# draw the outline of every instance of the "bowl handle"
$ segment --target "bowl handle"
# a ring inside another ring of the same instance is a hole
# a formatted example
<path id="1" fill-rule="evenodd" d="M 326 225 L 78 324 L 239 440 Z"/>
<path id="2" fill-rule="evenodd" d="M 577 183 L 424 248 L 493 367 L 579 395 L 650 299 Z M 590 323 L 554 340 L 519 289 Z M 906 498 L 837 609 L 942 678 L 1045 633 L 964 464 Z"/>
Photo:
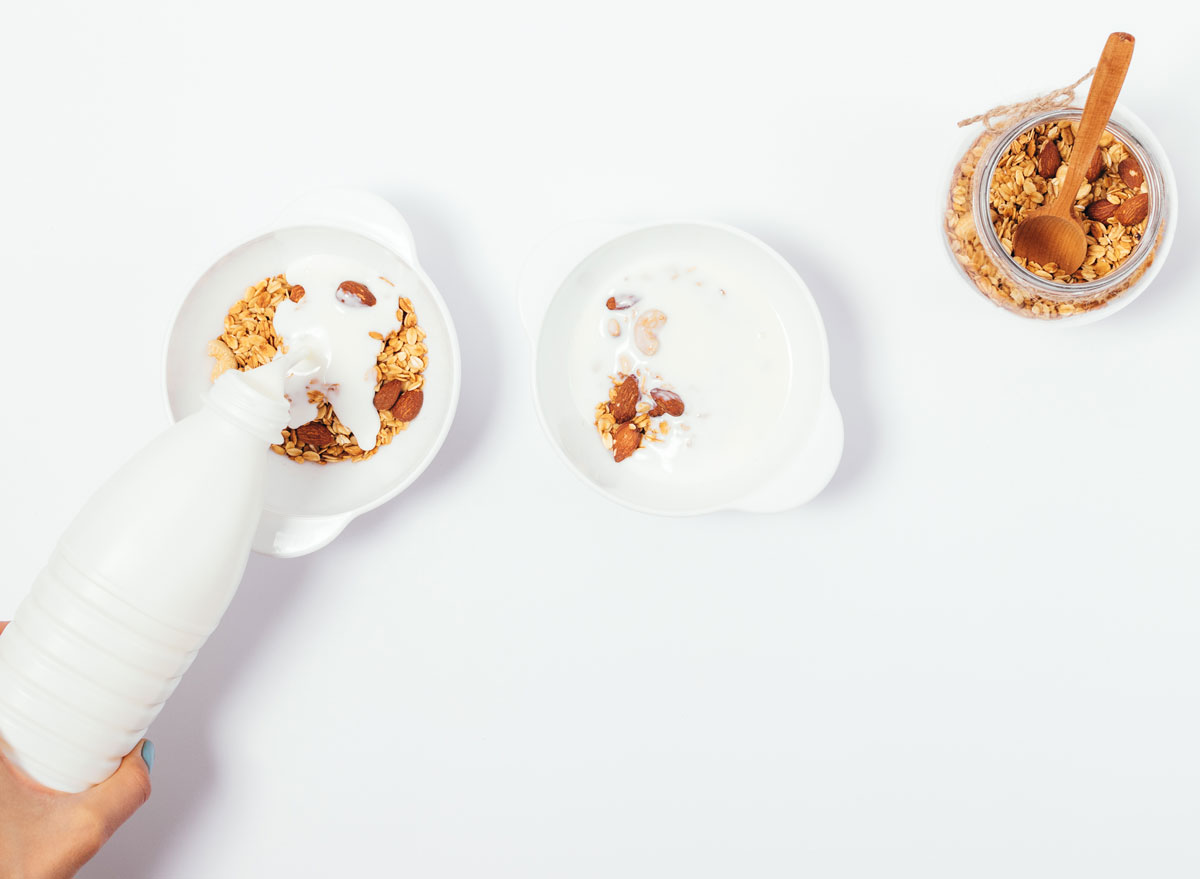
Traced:
<path id="1" fill-rule="evenodd" d="M 757 490 L 733 505 L 733 509 L 751 512 L 778 512 L 799 506 L 813 499 L 831 480 L 841 459 L 844 442 L 844 429 L 842 417 L 830 390 L 826 389 L 817 417 L 817 422 L 808 445 L 799 451 L 782 470 Z"/>
<path id="2" fill-rule="evenodd" d="M 558 228 L 536 243 L 527 257 L 520 274 L 517 286 L 518 310 L 529 337 L 535 344 L 547 309 L 562 283 L 579 262 L 610 239 L 631 229 L 629 225 L 596 221 L 578 221 Z"/>
<path id="3" fill-rule="evenodd" d="M 413 268 L 418 268 L 415 245 L 410 228 L 400 213 L 392 204 L 376 194 L 367 191 L 339 188 L 326 188 L 311 192 L 290 203 L 277 218 L 272 228 L 302 225 L 326 226 L 341 229 L 358 234 L 373 240 L 394 252 Z"/>
<path id="4" fill-rule="evenodd" d="M 255 552 L 279 558 L 292 558 L 308 554 L 324 547 L 339 535 L 354 517 L 347 515 L 318 518 L 308 518 L 288 516 L 267 510 L 263 512 L 252 545 Z"/>

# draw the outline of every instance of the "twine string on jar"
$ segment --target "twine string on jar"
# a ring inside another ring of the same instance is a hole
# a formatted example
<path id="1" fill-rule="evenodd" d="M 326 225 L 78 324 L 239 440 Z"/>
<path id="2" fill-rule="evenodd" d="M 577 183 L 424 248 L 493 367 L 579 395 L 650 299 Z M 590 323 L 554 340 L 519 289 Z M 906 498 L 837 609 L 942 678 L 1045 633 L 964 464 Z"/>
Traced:
<path id="1" fill-rule="evenodd" d="M 1094 67 L 1072 84 L 1022 102 L 996 106 L 981 114 L 957 122 L 958 127 L 963 127 L 982 121 L 987 131 L 995 133 L 1003 130 L 1016 119 L 1025 117 L 1051 109 L 1068 107 L 1075 98 L 1075 89 L 1096 72 Z"/>

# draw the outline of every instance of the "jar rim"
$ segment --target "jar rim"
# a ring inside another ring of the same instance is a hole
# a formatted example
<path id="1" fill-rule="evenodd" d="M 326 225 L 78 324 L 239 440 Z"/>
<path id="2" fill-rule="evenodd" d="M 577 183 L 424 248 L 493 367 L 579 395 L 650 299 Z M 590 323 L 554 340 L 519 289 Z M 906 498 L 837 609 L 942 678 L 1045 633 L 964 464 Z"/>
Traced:
<path id="1" fill-rule="evenodd" d="M 990 187 L 1000 161 L 1017 137 L 1044 122 L 1060 120 L 1075 121 L 1082 118 L 1082 109 L 1073 107 L 1052 109 L 1020 119 L 996 135 L 986 150 L 973 182 L 972 211 L 979 239 L 986 255 L 1011 282 L 1053 300 L 1071 302 L 1086 300 L 1119 287 L 1131 278 L 1154 253 L 1157 234 L 1149 231 L 1160 229 L 1166 216 L 1166 187 L 1162 173 L 1149 150 L 1120 122 L 1111 117 L 1105 128 L 1129 150 L 1142 168 L 1148 183 L 1150 198 L 1150 209 L 1143 238 L 1121 265 L 1103 277 L 1090 281 L 1068 283 L 1044 279 L 1017 263 L 1001 244 L 990 216 Z"/>

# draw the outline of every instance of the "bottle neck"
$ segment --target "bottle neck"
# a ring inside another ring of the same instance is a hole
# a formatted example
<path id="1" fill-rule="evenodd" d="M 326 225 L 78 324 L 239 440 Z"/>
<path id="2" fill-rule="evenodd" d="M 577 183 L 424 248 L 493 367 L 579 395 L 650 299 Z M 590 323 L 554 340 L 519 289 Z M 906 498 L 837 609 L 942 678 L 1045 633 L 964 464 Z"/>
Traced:
<path id="1" fill-rule="evenodd" d="M 284 382 L 287 372 L 287 363 L 276 361 L 245 373 L 230 369 L 220 375 L 203 397 L 207 406 L 218 412 L 248 433 L 268 444 L 279 442 L 281 431 L 286 427 L 290 412 L 289 404 L 284 394 Z"/>

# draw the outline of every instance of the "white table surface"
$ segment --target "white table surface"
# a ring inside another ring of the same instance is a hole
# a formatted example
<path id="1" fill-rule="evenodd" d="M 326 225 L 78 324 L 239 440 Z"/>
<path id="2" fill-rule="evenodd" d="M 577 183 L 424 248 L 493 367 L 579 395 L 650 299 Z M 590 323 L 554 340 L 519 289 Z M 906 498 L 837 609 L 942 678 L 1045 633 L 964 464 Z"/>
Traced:
<path id="1" fill-rule="evenodd" d="M 158 746 L 152 799 L 80 875 L 96 877 L 919 877 L 1195 876 L 1200 870 L 1200 711 L 1197 707 L 1200 298 L 1196 229 L 1197 63 L 1191 30 L 1140 5 L 1098 2 L 1068 51 L 1046 57 L 1063 26 L 1001 21 L 998 11 L 958 3 L 936 11 L 837 4 L 615 2 L 585 7 L 558 3 L 240 3 L 28 4 L 6 11 L 0 41 L 6 377 L 2 618 L 11 614 L 76 508 L 130 452 L 165 426 L 159 356 L 172 311 L 203 268 L 299 194 L 329 183 L 373 189 L 399 206 L 459 326 L 464 368 L 460 412 L 442 453 L 409 492 L 355 523 L 326 551 L 291 562 L 254 557 L 228 614 L 150 733 Z M 626 511 L 589 492 L 558 460 L 536 424 L 529 387 L 530 352 L 514 307 L 514 284 L 531 244 L 563 222 L 587 217 L 635 222 L 686 217 L 720 220 L 749 230 L 785 255 L 808 281 L 830 333 L 833 387 L 846 421 L 845 459 L 827 491 L 788 514 L 663 520 Z M 1149 123 L 1174 159 L 1183 205 L 1176 247 L 1150 291 L 1110 321 L 1062 332 L 990 308 L 956 276 L 939 240 L 939 206 L 962 134 L 953 123 L 997 102 L 1068 83 L 1094 63 L 1108 31 L 1123 27 L 1139 39 L 1123 102 Z"/>

